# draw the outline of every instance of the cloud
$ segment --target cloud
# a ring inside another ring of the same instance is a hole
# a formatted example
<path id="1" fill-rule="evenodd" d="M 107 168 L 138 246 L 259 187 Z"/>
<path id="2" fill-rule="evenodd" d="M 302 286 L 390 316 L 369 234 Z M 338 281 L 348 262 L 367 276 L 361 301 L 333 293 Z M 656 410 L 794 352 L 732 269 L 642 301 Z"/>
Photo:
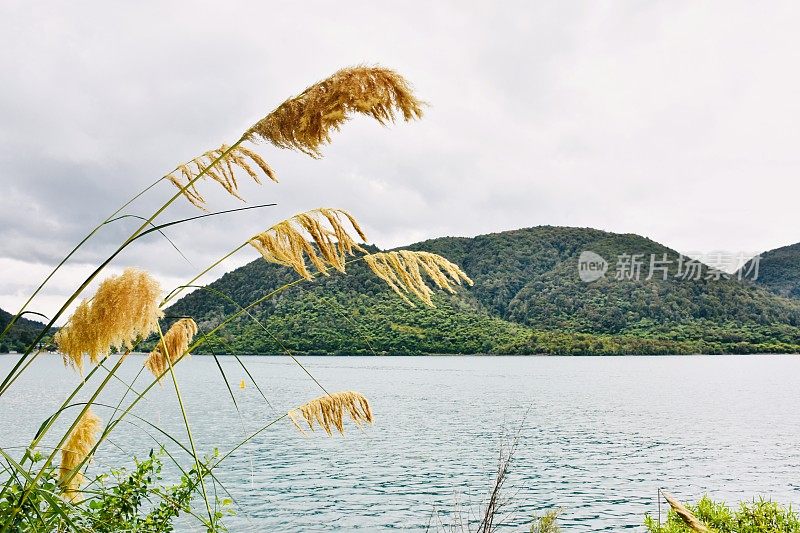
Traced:
<path id="1" fill-rule="evenodd" d="M 430 106 L 423 121 L 385 128 L 361 118 L 343 128 L 320 161 L 265 145 L 258 150 L 278 171 L 281 184 L 242 184 L 250 203 L 278 202 L 275 208 L 195 222 L 166 232 L 191 260 L 190 266 L 160 236 L 151 236 L 115 260 L 114 268 L 134 263 L 178 284 L 256 232 L 293 213 L 322 205 L 347 208 L 356 213 L 377 245 L 394 246 L 441 235 L 470 235 L 541 224 L 584 226 L 642 234 L 680 250 L 759 251 L 800 240 L 794 199 L 800 192 L 797 158 L 800 75 L 790 66 L 798 64 L 798 7 L 792 3 L 772 4 L 767 11 L 745 2 L 588 4 L 567 2 L 466 5 L 462 3 L 254 3 L 140 2 L 122 5 L 90 0 L 76 5 L 11 1 L 0 6 L 7 28 L 0 37 L 0 66 L 5 78 L 0 90 L 0 181 L 0 256 L 3 260 L 0 308 L 17 308 L 27 289 L 93 227 L 130 197 L 181 162 L 237 137 L 247 127 L 287 97 L 344 65 L 377 62 L 405 73 Z M 77 257 L 64 286 L 55 287 L 38 303 L 50 313 L 68 284 L 79 280 L 90 264 L 106 257 L 133 228 L 133 219 L 107 225 Z M 173 191 L 162 183 L 127 211 L 147 216 Z M 209 184 L 202 186 L 214 210 L 239 205 Z M 166 221 L 196 213 L 180 199 L 159 220 Z M 255 257 L 246 253 L 226 265 L 229 269 Z"/>

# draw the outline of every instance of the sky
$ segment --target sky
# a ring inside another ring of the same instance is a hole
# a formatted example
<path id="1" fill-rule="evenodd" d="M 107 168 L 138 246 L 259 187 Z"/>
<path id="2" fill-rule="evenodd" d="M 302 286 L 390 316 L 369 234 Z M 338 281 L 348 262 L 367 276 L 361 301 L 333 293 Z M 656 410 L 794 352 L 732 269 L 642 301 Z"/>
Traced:
<path id="1" fill-rule="evenodd" d="M 132 265 L 150 270 L 169 291 L 254 234 L 295 213 L 323 205 L 353 211 L 377 246 L 393 247 L 444 235 L 469 236 L 538 225 L 578 226 L 643 235 L 682 252 L 755 253 L 800 241 L 799 192 L 800 150 L 800 4 L 789 2 L 545 2 L 151 2 L 77 1 L 69 3 L 2 0 L 0 12 L 0 308 L 15 312 L 59 260 L 98 223 L 139 191 L 184 161 L 238 138 L 243 131 L 289 96 L 342 67 L 359 64 L 387 66 L 405 75 L 428 106 L 423 120 L 383 127 L 366 118 L 355 118 L 336 134 L 319 161 L 263 143 L 255 148 L 276 170 L 281 183 L 242 183 L 241 191 L 249 205 L 275 202 L 278 206 L 191 222 L 165 232 L 186 256 L 185 260 L 160 235 L 145 237 L 114 260 L 108 274 Z M 47 286 L 30 308 L 46 314 L 55 312 L 72 289 L 136 227 L 133 218 L 104 227 Z M 125 212 L 148 217 L 174 190 L 163 182 Z M 242 206 L 208 182 L 200 185 L 213 211 Z M 206 282 L 258 256 L 248 248 L 210 273 Z M 180 198 L 158 220 L 163 222 L 197 214 L 196 209 Z"/>

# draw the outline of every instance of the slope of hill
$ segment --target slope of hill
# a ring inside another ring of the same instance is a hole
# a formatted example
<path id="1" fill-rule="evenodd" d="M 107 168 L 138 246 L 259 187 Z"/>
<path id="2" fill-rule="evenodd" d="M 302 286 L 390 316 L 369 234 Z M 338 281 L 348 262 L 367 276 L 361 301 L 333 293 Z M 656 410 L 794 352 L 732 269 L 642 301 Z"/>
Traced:
<path id="1" fill-rule="evenodd" d="M 735 279 L 716 278 L 705 268 L 698 279 L 684 279 L 678 275 L 679 253 L 651 240 L 632 234 L 620 235 L 591 229 L 550 227 L 545 226 L 480 236 L 472 239 L 435 239 L 412 245 L 411 249 L 427 249 L 448 256 L 460 264 L 477 283 L 471 293 L 492 312 L 511 321 L 532 326 L 601 333 L 620 333 L 654 325 L 672 325 L 702 320 L 743 325 L 800 324 L 800 307 L 796 302 L 780 298 Z M 579 278 L 578 259 L 582 251 L 594 252 L 608 261 L 609 270 L 606 276 L 592 283 L 585 283 Z M 619 255 L 631 256 L 639 254 L 642 262 L 639 279 L 627 279 L 627 274 L 615 280 Z M 665 257 L 669 260 L 667 276 L 660 272 L 647 281 L 651 254 L 657 262 Z"/>
<path id="2" fill-rule="evenodd" d="M 475 287 L 461 290 L 454 296 L 438 295 L 436 309 L 410 308 L 401 302 L 358 261 L 343 275 L 339 274 L 294 286 L 252 310 L 253 317 L 240 318 L 224 328 L 208 348 L 223 353 L 279 353 L 286 350 L 301 353 L 584 353 L 588 354 L 798 351 L 800 340 L 800 302 L 777 296 L 762 288 L 702 271 L 700 279 L 682 279 L 676 252 L 646 238 L 579 228 L 538 227 L 467 238 L 444 237 L 418 243 L 408 248 L 437 252 L 460 264 L 475 281 Z M 206 331 L 236 310 L 236 305 L 217 295 L 220 291 L 242 306 L 297 278 L 291 270 L 257 260 L 221 277 L 206 289 L 187 295 L 167 311 L 168 316 L 193 316 Z M 591 284 L 580 280 L 577 258 L 588 249 L 609 262 L 607 275 Z M 644 265 L 639 279 L 615 279 L 621 254 L 640 254 Z M 645 280 L 651 255 L 674 260 L 661 275 Z"/>
<path id="3" fill-rule="evenodd" d="M 792 245 L 786 246 L 763 253 L 758 263 L 758 274 L 755 283 L 779 295 L 792 298 L 800 298 L 800 242 Z M 751 261 L 742 269 L 751 269 L 755 266 Z"/>
<path id="4" fill-rule="evenodd" d="M 26 318 L 24 314 L 23 317 L 16 321 L 5 337 L 0 340 L 0 353 L 6 353 L 12 351 L 22 351 L 35 339 L 38 334 L 45 326 L 45 324 Z M 2 332 L 10 321 L 12 314 L 0 309 L 0 332 Z"/>

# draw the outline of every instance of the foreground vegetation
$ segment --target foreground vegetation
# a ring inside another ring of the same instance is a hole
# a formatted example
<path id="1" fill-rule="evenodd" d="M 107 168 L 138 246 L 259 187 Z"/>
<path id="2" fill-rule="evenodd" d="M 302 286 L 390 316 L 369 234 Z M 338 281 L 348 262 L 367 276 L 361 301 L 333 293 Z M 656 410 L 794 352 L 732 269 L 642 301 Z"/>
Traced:
<path id="1" fill-rule="evenodd" d="M 71 531 L 89 531 L 93 533 L 137 532 L 170 532 L 174 530 L 174 519 L 183 514 L 192 514 L 191 502 L 198 489 L 202 473 L 207 476 L 213 465 L 214 455 L 202 462 L 199 470 L 192 468 L 182 473 L 178 482 L 170 485 L 162 485 L 163 450 L 156 452 L 151 451 L 148 457 L 141 461 L 134 459 L 134 467 L 130 470 L 123 467 L 98 475 L 82 492 L 89 497 L 84 505 L 62 505 L 57 496 L 61 490 L 59 468 L 47 467 L 21 508 L 16 508 L 22 496 L 23 484 L 10 484 L 6 490 L 5 498 L 0 501 L 0 517 L 18 515 L 13 531 L 30 532 L 63 531 L 68 524 Z M 215 499 L 208 530 L 226 531 L 222 519 L 233 513 L 230 499 Z M 44 459 L 38 453 L 33 459 L 34 466 Z"/>
<path id="2" fill-rule="evenodd" d="M 644 523 L 648 533 L 795 533 L 800 532 L 800 515 L 792 509 L 771 501 L 760 499 L 749 502 L 741 502 L 738 507 L 732 508 L 724 503 L 714 501 L 705 495 L 696 505 L 679 506 L 680 511 L 670 508 L 665 521 L 660 524 L 654 516 L 646 515 Z M 530 528 L 530 533 L 559 533 L 563 530 L 558 523 L 558 511 L 551 511 L 535 518 Z M 686 516 L 685 511 L 691 513 Z"/>
<path id="3" fill-rule="evenodd" d="M 785 507 L 777 503 L 762 499 L 740 503 L 738 507 L 731 508 L 724 503 L 714 501 L 705 495 L 697 504 L 685 506 L 703 525 L 693 527 L 674 509 L 670 509 L 665 523 L 660 524 L 651 516 L 646 517 L 645 524 L 649 533 L 689 533 L 702 530 L 703 526 L 714 532 L 721 533 L 800 533 L 800 516 L 790 507 Z"/>

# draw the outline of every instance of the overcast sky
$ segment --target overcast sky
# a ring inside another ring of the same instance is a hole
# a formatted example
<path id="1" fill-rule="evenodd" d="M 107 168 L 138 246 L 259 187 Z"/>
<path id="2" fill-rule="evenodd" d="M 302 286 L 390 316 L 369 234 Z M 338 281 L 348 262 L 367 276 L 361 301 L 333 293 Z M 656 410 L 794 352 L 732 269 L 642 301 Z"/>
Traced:
<path id="1" fill-rule="evenodd" d="M 518 3 L 408 2 L 380 5 L 376 2 L 49 2 L 2 0 L 0 10 L 0 307 L 14 312 L 44 275 L 87 231 L 145 185 L 203 151 L 237 139 L 241 132 L 287 97 L 345 65 L 380 64 L 401 71 L 430 105 L 422 121 L 384 128 L 364 118 L 355 119 L 336 135 L 321 161 L 263 144 L 258 150 L 276 168 L 282 183 L 243 184 L 242 192 L 250 203 L 277 202 L 280 207 L 189 224 L 167 232 L 192 262 L 188 264 L 161 238 L 151 237 L 117 259 L 111 272 L 131 264 L 152 270 L 169 289 L 252 235 L 293 213 L 319 206 L 348 208 L 364 223 L 371 241 L 385 248 L 443 235 L 472 235 L 543 224 L 591 227 L 644 235 L 681 251 L 761 251 L 800 241 L 800 150 L 800 7 L 794 2 L 522 2 Z M 71 288 L 134 227 L 124 221 L 102 231 L 32 307 L 51 314 Z M 173 190 L 164 183 L 128 212 L 145 216 Z M 213 210 L 238 204 L 208 182 L 201 185 Z M 181 200 L 160 221 L 197 213 Z M 257 257 L 249 250 L 223 265 L 227 270 Z"/>

